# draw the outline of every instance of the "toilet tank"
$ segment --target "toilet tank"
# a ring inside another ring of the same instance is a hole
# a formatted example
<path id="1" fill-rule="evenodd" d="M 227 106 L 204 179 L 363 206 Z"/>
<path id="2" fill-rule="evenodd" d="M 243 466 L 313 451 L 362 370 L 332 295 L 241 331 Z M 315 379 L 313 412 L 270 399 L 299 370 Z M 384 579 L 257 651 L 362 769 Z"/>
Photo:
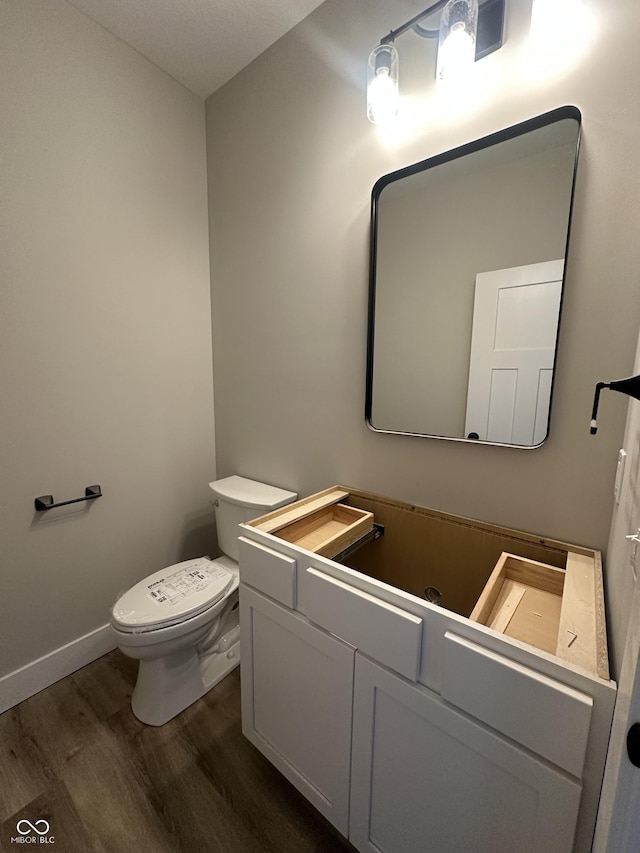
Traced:
<path id="1" fill-rule="evenodd" d="M 215 508 L 218 544 L 223 553 L 237 561 L 238 557 L 238 525 L 251 520 L 296 500 L 298 494 L 235 475 L 214 481 L 209 484 L 215 496 L 214 504 Z"/>

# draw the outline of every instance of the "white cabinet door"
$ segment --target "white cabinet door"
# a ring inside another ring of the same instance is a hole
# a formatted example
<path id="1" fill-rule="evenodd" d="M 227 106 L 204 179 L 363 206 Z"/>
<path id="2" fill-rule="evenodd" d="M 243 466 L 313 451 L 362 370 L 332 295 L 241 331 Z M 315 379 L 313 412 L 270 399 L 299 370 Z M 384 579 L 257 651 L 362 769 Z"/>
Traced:
<path id="1" fill-rule="evenodd" d="M 350 841 L 358 850 L 379 853 L 465 853 L 571 853 L 581 792 L 579 782 L 450 707 L 435 694 L 418 685 L 413 685 L 357 654 L 354 701 L 350 825 Z"/>
<path id="2" fill-rule="evenodd" d="M 355 648 L 308 624 L 304 618 L 245 586 L 240 586 L 242 722 L 244 735 L 283 773 L 336 828 L 346 836 L 348 831 L 349 788 L 354 662 Z"/>

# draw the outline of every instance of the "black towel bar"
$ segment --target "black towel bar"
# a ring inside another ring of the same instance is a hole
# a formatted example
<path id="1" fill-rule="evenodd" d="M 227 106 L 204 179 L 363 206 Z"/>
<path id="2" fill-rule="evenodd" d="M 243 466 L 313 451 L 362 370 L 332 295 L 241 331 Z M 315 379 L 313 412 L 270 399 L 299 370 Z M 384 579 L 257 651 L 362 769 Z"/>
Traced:
<path id="1" fill-rule="evenodd" d="M 52 495 L 45 495 L 35 498 L 35 507 L 36 511 L 43 511 L 83 501 L 91 500 L 102 496 L 101 485 L 93 485 L 85 487 L 85 496 L 55 503 Z"/>

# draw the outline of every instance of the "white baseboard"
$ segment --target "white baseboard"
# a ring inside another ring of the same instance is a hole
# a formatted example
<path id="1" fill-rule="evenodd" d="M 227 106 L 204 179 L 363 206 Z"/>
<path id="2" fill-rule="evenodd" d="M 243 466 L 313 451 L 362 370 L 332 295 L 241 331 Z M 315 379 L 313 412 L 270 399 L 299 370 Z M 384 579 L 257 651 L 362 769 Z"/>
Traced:
<path id="1" fill-rule="evenodd" d="M 116 648 L 116 643 L 110 629 L 111 625 L 107 624 L 87 634 L 0 678 L 0 713 L 5 711 Z"/>

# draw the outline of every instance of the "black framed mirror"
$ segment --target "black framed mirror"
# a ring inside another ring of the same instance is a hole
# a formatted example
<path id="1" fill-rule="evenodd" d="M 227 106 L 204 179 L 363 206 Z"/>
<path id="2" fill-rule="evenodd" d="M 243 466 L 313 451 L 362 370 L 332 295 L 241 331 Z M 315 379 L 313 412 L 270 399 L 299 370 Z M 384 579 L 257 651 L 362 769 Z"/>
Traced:
<path id="1" fill-rule="evenodd" d="M 374 431 L 531 448 L 542 445 L 548 433 L 562 298 L 582 115 L 576 107 L 566 106 L 379 178 L 373 187 L 366 401 L 365 421 Z"/>

